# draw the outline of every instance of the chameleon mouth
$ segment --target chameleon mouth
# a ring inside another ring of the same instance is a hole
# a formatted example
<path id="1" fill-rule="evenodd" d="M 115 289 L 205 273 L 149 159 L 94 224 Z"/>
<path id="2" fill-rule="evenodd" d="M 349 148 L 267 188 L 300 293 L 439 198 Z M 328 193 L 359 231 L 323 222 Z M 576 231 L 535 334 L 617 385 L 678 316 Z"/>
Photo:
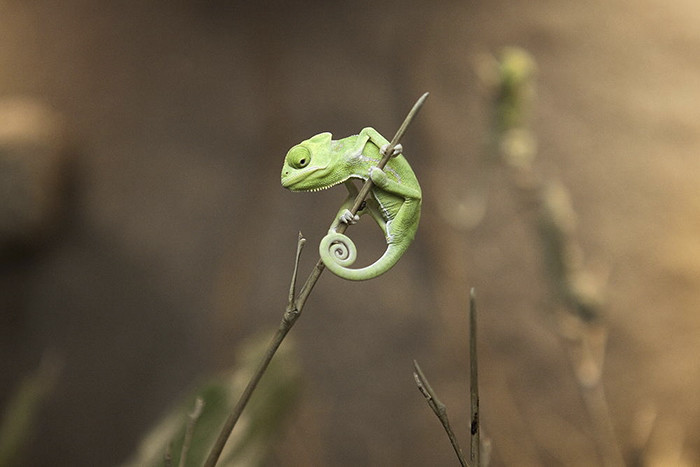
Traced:
<path id="1" fill-rule="evenodd" d="M 308 188 L 294 186 L 295 184 L 293 180 L 291 181 L 287 180 L 282 182 L 283 187 L 288 189 L 292 191 L 309 192 L 316 192 L 326 190 L 343 183 L 343 180 L 336 182 L 332 183 L 324 186 Z"/>
<path id="2" fill-rule="evenodd" d="M 328 185 L 320 187 L 309 189 L 304 191 L 316 192 L 326 190 L 343 183 L 343 181 L 339 181 Z"/>

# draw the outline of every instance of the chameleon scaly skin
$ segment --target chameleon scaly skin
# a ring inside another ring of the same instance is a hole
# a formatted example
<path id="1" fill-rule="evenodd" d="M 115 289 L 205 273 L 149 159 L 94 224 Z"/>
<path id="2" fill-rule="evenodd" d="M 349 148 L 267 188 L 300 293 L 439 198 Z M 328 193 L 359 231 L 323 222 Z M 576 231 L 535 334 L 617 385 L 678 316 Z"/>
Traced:
<path id="1" fill-rule="evenodd" d="M 380 148 L 390 143 L 373 128 L 368 127 L 361 130 L 360 134 L 333 141 L 331 133 L 321 133 L 291 148 L 286 156 L 281 175 L 282 186 L 293 191 L 316 191 L 329 188 L 342 183 L 346 184 L 349 194 L 327 235 L 320 241 L 319 252 L 322 260 L 328 269 L 340 277 L 350 280 L 367 280 L 383 274 L 396 264 L 413 240 L 419 223 L 421 203 L 421 190 L 417 179 L 409 164 L 400 153 L 400 146 L 383 170 L 376 167 L 382 157 Z M 369 266 L 357 269 L 348 268 L 356 258 L 356 248 L 350 238 L 335 231 L 341 222 L 353 224 L 365 213 L 369 213 L 385 234 L 387 245 L 385 253 L 375 262 Z M 369 177 L 374 183 L 365 207 L 353 217 L 349 211 L 358 193 L 352 179 L 367 180 Z"/>

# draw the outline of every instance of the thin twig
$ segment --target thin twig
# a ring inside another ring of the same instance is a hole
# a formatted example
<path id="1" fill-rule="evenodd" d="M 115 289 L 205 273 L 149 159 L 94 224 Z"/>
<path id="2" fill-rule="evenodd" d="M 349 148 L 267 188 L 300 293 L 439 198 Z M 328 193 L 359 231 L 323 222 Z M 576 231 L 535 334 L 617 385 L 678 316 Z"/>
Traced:
<path id="1" fill-rule="evenodd" d="M 292 307 L 296 294 L 296 287 L 298 271 L 300 256 L 306 241 L 301 232 L 299 232 L 298 236 L 298 240 L 296 253 L 295 260 L 288 298 L 288 312 Z"/>
<path id="2" fill-rule="evenodd" d="M 480 456 L 481 447 L 480 434 L 479 395 L 478 381 L 477 350 L 476 308 L 476 301 L 475 290 L 473 287 L 470 291 L 469 324 L 469 338 L 470 394 L 471 419 L 470 430 L 470 458 L 472 465 L 478 467 L 481 465 Z"/>
<path id="3" fill-rule="evenodd" d="M 186 463 L 186 459 L 189 452 L 194 432 L 195 425 L 203 412 L 204 402 L 201 397 L 196 397 L 195 404 L 193 410 L 189 415 L 180 455 L 179 463 L 179 467 L 185 467 Z"/>
<path id="4" fill-rule="evenodd" d="M 205 462 L 203 467 L 214 467 L 218 460 L 233 429 L 274 355 L 288 333 L 300 315 L 309 296 L 325 267 L 324 263 L 319 259 L 301 289 L 298 296 L 294 298 L 300 254 L 305 240 L 300 233 L 298 241 L 294 268 L 290 288 L 288 304 L 282 320 L 276 333 L 273 337 L 260 363 L 231 413 L 225 422 Z M 409 112 L 392 140 L 384 152 L 383 157 L 377 167 L 383 169 L 390 158 L 394 148 L 399 142 L 412 120 L 428 97 L 428 93 L 424 93 L 417 101 Z M 372 181 L 368 178 L 359 193 L 351 210 L 352 215 L 355 215 L 366 198 L 373 185 Z M 338 232 L 343 233 L 347 228 L 347 224 L 342 223 L 337 228 Z"/>
<path id="5" fill-rule="evenodd" d="M 447 434 L 451 444 L 457 456 L 461 466 L 465 467 L 470 465 L 465 458 L 463 452 L 451 427 L 447 414 L 446 406 L 438 398 L 417 362 L 414 359 L 414 379 L 419 390 L 426 400 L 428 404 L 439 420 Z"/>

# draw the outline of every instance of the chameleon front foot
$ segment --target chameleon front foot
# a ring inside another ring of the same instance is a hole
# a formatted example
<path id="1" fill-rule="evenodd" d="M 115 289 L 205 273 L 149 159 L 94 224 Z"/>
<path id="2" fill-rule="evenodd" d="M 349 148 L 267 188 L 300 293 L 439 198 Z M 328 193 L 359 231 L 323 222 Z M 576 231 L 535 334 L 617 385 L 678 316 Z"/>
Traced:
<path id="1" fill-rule="evenodd" d="M 394 158 L 401 154 L 403 149 L 401 144 L 396 144 L 391 152 L 390 157 Z M 380 151 L 382 155 L 386 155 L 388 151 L 389 144 L 384 144 L 380 149 Z"/>

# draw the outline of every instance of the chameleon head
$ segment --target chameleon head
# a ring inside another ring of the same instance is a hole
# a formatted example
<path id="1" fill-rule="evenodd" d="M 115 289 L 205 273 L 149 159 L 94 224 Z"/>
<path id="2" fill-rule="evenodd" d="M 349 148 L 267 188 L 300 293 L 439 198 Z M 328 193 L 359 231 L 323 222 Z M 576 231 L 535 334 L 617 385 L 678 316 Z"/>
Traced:
<path id="1" fill-rule="evenodd" d="M 325 132 L 314 136 L 291 148 L 286 155 L 281 174 L 281 183 L 283 187 L 293 191 L 315 191 L 331 187 L 343 182 L 347 179 L 334 163 L 338 157 L 332 149 L 333 143 L 331 133 Z"/>

